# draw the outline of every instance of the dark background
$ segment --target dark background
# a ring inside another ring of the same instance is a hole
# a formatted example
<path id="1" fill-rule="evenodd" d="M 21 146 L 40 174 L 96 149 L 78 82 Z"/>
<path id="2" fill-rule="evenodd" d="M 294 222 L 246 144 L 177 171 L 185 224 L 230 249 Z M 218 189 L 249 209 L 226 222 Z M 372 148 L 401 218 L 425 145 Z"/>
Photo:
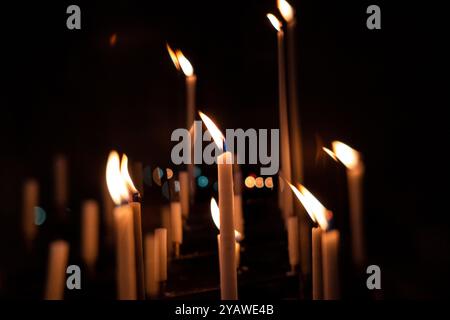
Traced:
<path id="1" fill-rule="evenodd" d="M 123 1 L 119 3 L 83 1 L 54 3 L 33 2 L 1 5 L 1 66 L 0 138 L 1 190 L 0 252 L 10 252 L 18 229 L 21 185 L 25 177 L 34 176 L 45 182 L 51 171 L 51 159 L 56 152 L 68 154 L 71 163 L 78 199 L 98 196 L 98 173 L 103 170 L 108 150 L 115 148 L 147 163 L 169 165 L 172 129 L 184 126 L 183 84 L 165 49 L 166 41 L 183 51 L 192 63 L 198 78 L 198 107 L 220 120 L 221 128 L 278 128 L 277 92 L 276 35 L 264 14 L 275 11 L 275 1 L 243 1 L 173 1 L 155 4 L 151 1 Z M 300 110 L 305 146 L 306 184 L 314 184 L 313 178 L 318 176 L 316 161 L 317 141 L 343 140 L 363 153 L 366 165 L 366 208 L 370 262 L 381 266 L 384 298 L 435 298 L 448 296 L 449 239 L 444 192 L 447 188 L 443 174 L 446 164 L 445 125 L 439 111 L 446 106 L 437 98 L 446 83 L 439 80 L 439 74 L 446 75 L 438 59 L 445 56 L 434 40 L 444 43 L 443 20 L 436 17 L 443 8 L 411 4 L 359 1 L 304 1 L 291 1 L 297 10 L 298 69 Z M 366 7 L 378 3 L 382 12 L 382 30 L 366 29 Z M 75 3 L 81 7 L 82 30 L 66 29 L 66 7 Z M 9 258 L 6 254 L 0 254 L 0 270 Z M 44 184 L 42 193 L 49 198 L 50 188 Z M 110 45 L 111 34 L 117 34 L 116 45 Z"/>

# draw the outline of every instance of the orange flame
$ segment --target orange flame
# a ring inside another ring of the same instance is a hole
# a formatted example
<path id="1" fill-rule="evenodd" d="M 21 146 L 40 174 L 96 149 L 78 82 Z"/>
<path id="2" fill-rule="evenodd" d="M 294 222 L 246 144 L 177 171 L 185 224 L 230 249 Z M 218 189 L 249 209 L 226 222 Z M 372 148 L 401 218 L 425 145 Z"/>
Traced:
<path id="1" fill-rule="evenodd" d="M 172 49 L 168 43 L 166 43 L 166 47 L 171 59 L 175 66 L 178 71 L 180 71 L 180 65 L 176 54 L 174 50 Z"/>
<path id="2" fill-rule="evenodd" d="M 273 26 L 277 31 L 281 31 L 282 27 L 282 23 L 272 14 L 270 13 L 266 15 L 269 20 Z"/>
<path id="3" fill-rule="evenodd" d="M 193 66 L 192 65 L 189 60 L 185 57 L 181 50 L 177 50 L 176 52 L 176 56 L 179 64 L 186 77 L 193 76 L 194 72 Z"/>
<path id="4" fill-rule="evenodd" d="M 295 14 L 293 7 L 285 0 L 278 0 L 277 2 L 277 6 L 281 14 L 285 20 L 285 21 L 290 22 L 294 19 L 294 12 Z"/>
<path id="5" fill-rule="evenodd" d="M 124 155 L 123 153 L 121 164 L 121 175 L 124 182 L 126 183 L 127 187 L 128 190 L 133 193 L 137 193 L 138 191 L 134 185 L 129 173 L 128 168 L 128 158 L 125 153 Z"/>
<path id="6" fill-rule="evenodd" d="M 118 205 L 122 204 L 125 201 L 129 201 L 129 194 L 126 183 L 123 178 L 121 174 L 120 165 L 120 158 L 118 153 L 114 150 L 110 152 L 107 162 L 106 171 L 106 180 L 108 189 L 112 199 L 115 204 Z"/>
<path id="7" fill-rule="evenodd" d="M 333 151 L 337 158 L 349 169 L 356 169 L 361 162 L 360 155 L 360 153 L 349 146 L 339 141 L 333 141 L 332 144 Z"/>
<path id="8" fill-rule="evenodd" d="M 223 151 L 223 142 L 225 139 L 224 135 L 222 133 L 211 119 L 203 113 L 199 111 L 199 114 L 202 120 L 209 131 L 212 137 L 220 151 Z"/>

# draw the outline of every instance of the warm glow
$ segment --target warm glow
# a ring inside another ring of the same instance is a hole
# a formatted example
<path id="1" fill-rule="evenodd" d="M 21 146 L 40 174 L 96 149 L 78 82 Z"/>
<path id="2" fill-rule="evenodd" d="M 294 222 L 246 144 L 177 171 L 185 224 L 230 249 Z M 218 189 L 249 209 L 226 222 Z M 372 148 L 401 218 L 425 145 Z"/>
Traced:
<path id="1" fill-rule="evenodd" d="M 124 180 L 121 174 L 120 165 L 120 159 L 119 154 L 115 151 L 111 151 L 108 158 L 106 169 L 106 179 L 108 189 L 112 199 L 116 205 L 120 205 L 123 201 L 127 201 L 129 197 L 128 189 Z"/>
<path id="2" fill-rule="evenodd" d="M 269 13 L 268 15 L 267 13 L 267 17 L 271 23 L 277 31 L 281 31 L 282 25 L 282 24 L 273 14 Z"/>
<path id="3" fill-rule="evenodd" d="M 222 133 L 211 119 L 203 113 L 199 111 L 199 114 L 202 120 L 209 131 L 212 137 L 220 151 L 223 151 L 223 143 L 225 139 L 225 138 Z"/>
<path id="4" fill-rule="evenodd" d="M 184 74 L 189 77 L 190 75 L 191 77 L 194 73 L 194 70 L 192 65 L 189 61 L 183 54 L 180 49 L 176 51 L 176 56 L 178 60 L 180 66 Z"/>
<path id="5" fill-rule="evenodd" d="M 250 189 L 254 187 L 255 187 L 255 178 L 252 176 L 248 176 L 247 178 L 246 176 L 245 182 L 245 186 Z"/>
<path id="6" fill-rule="evenodd" d="M 328 210 L 320 203 L 318 199 L 313 196 L 311 192 L 304 187 L 304 186 L 299 184 L 300 191 L 303 195 L 304 202 L 302 203 L 309 214 L 309 210 L 314 214 L 315 220 L 324 231 L 328 228 L 328 223 L 327 216 Z"/>
<path id="7" fill-rule="evenodd" d="M 122 178 L 123 180 L 126 184 L 129 191 L 134 194 L 138 192 L 134 185 L 129 173 L 128 168 L 128 156 L 127 158 L 126 154 L 123 154 L 121 164 L 121 170 L 120 168 Z"/>
<path id="8" fill-rule="evenodd" d="M 166 47 L 171 59 L 175 66 L 177 70 L 180 70 L 180 65 L 177 56 L 175 52 L 170 46 L 167 42 Z"/>
<path id="9" fill-rule="evenodd" d="M 213 218 L 214 223 L 219 231 L 220 231 L 220 211 L 216 201 L 213 196 L 211 199 L 210 205 L 212 220 Z M 241 240 L 241 235 L 236 229 L 235 231 L 235 238 L 237 241 Z"/>
<path id="10" fill-rule="evenodd" d="M 333 151 L 337 158 L 349 169 L 353 169 L 357 167 L 359 165 L 360 161 L 360 153 L 347 145 L 339 141 L 333 141 L 332 143 Z"/>
<path id="11" fill-rule="evenodd" d="M 287 1 L 283 0 L 278 0 L 277 3 L 278 8 L 280 12 L 284 19 L 288 22 L 292 21 L 294 18 L 294 10 L 293 8 Z"/>
<path id="12" fill-rule="evenodd" d="M 266 187 L 270 189 L 272 189 L 274 185 L 273 184 L 273 179 L 272 177 L 268 177 L 264 180 L 266 181 L 264 182 Z"/>
<path id="13" fill-rule="evenodd" d="M 290 187 L 298 199 L 302 204 L 312 220 L 314 221 L 312 222 L 316 222 L 316 219 L 312 210 L 312 208 L 307 206 L 305 196 L 294 186 L 290 183 L 288 183 Z"/>
<path id="14" fill-rule="evenodd" d="M 325 153 L 326 153 L 332 158 L 336 161 L 338 161 L 337 157 L 336 156 L 333 151 L 332 151 L 329 149 L 325 147 L 322 148 Z"/>
<path id="15" fill-rule="evenodd" d="M 264 186 L 264 179 L 261 177 L 257 177 L 255 180 L 255 186 L 258 188 L 263 188 Z"/>

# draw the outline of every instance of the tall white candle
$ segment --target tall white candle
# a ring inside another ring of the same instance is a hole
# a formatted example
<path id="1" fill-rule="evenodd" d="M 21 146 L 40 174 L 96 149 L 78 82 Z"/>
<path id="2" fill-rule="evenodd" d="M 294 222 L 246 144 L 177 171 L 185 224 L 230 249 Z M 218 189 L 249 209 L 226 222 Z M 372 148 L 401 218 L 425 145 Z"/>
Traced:
<path id="1" fill-rule="evenodd" d="M 312 228 L 312 278 L 313 276 L 312 287 L 313 285 L 312 292 L 313 300 L 323 300 L 323 292 L 322 269 L 322 230 L 320 227 Z"/>
<path id="2" fill-rule="evenodd" d="M 336 300 L 340 298 L 339 277 L 339 231 L 335 230 L 330 231 L 322 233 L 322 251 L 323 273 L 324 295 L 324 300 Z"/>
<path id="3" fill-rule="evenodd" d="M 224 300 L 237 300 L 238 296 L 235 246 L 234 202 L 233 173 L 233 156 L 230 152 L 226 151 L 217 156 L 218 174 L 218 187 L 219 199 L 220 221 L 220 246 L 222 260 L 221 285 L 221 298 Z M 200 117 L 207 127 L 218 148 L 219 152 L 223 151 L 224 137 L 212 120 L 204 114 L 200 112 Z"/>
<path id="4" fill-rule="evenodd" d="M 281 140 L 281 168 L 284 178 L 290 181 L 292 180 L 291 165 L 290 143 L 289 134 L 289 120 L 287 106 L 285 61 L 284 54 L 284 34 L 281 23 L 273 14 L 268 14 L 267 16 L 276 30 L 277 30 L 278 63 L 279 105 L 280 138 Z M 283 216 L 287 227 L 287 219 L 293 215 L 293 202 L 292 193 L 285 189 L 282 193 L 283 203 L 282 210 L 283 208 Z"/>
<path id="5" fill-rule="evenodd" d="M 83 202 L 82 206 L 81 247 L 81 252 L 82 258 L 85 263 L 91 272 L 92 272 L 95 266 L 97 260 L 98 254 L 99 230 L 99 211 L 97 202 L 94 200 L 88 200 Z"/>
<path id="6" fill-rule="evenodd" d="M 50 243 L 49 247 L 48 266 L 47 279 L 45 291 L 45 300 L 60 300 L 64 299 L 64 293 L 66 278 L 66 270 L 68 263 L 69 248 L 69 244 L 65 241 L 61 240 L 57 240 Z"/>
<path id="7" fill-rule="evenodd" d="M 159 248 L 158 241 L 157 237 L 153 234 L 148 234 L 145 238 L 145 258 L 146 280 L 146 289 L 147 295 L 151 298 L 156 298 L 159 293 L 159 257 Z"/>
<path id="8" fill-rule="evenodd" d="M 363 189 L 364 165 L 359 152 L 339 141 L 335 141 L 332 143 L 334 155 L 347 167 L 347 179 L 349 200 L 350 214 L 351 238 L 353 261 L 356 266 L 361 267 L 363 266 L 366 258 L 365 253 L 364 220 L 363 213 Z"/>
<path id="9" fill-rule="evenodd" d="M 235 239 L 234 216 L 233 178 L 232 169 L 232 154 L 229 152 L 225 152 L 218 157 L 218 183 L 219 199 L 220 221 L 221 249 L 222 259 L 221 290 L 221 296 L 223 300 L 237 300 L 237 279 L 235 255 Z"/>
<path id="10" fill-rule="evenodd" d="M 39 201 L 39 186 L 38 182 L 34 179 L 29 179 L 24 183 L 23 188 L 23 197 L 22 220 L 22 228 L 25 241 L 28 247 L 31 247 L 32 243 L 35 238 L 37 231 L 37 227 L 35 221 L 35 211 Z"/>
<path id="11" fill-rule="evenodd" d="M 123 205 L 115 208 L 114 211 L 114 215 L 116 223 L 116 228 L 117 264 L 118 288 L 118 300 L 137 300 L 137 288 L 136 267 L 135 244 L 133 225 L 133 213 L 131 207 L 128 205 Z"/>

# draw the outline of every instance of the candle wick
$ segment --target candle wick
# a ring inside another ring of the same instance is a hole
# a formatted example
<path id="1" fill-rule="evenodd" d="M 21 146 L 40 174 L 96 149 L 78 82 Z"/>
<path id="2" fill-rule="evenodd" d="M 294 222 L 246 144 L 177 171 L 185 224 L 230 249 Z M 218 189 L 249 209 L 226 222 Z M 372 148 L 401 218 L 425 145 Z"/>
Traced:
<path id="1" fill-rule="evenodd" d="M 136 202 L 140 203 L 142 202 L 142 198 L 139 192 L 136 192 L 132 194 L 132 202 Z"/>

